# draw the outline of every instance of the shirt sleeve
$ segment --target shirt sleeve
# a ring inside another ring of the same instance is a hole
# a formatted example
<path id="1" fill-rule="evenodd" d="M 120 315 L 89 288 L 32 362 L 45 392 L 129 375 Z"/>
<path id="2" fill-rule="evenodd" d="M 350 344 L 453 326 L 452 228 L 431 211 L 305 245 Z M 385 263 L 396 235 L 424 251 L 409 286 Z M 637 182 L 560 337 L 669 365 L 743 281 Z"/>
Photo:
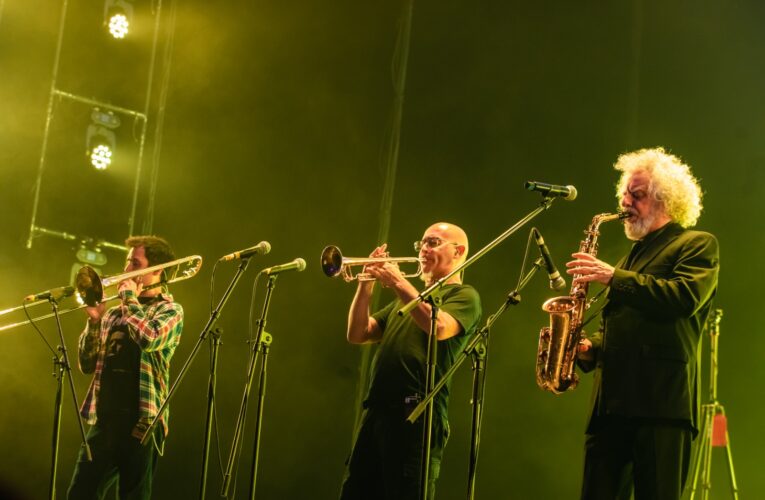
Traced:
<path id="1" fill-rule="evenodd" d="M 396 300 L 389 303 L 382 309 L 371 315 L 377 321 L 378 325 L 383 332 L 386 326 L 387 320 L 393 309 L 397 304 L 401 307 L 400 301 Z"/>
<path id="2" fill-rule="evenodd" d="M 608 299 L 618 301 L 648 314 L 665 315 L 669 314 L 684 317 L 689 317 L 696 313 L 700 307 L 708 301 L 716 289 L 719 269 L 719 252 L 717 239 L 707 233 L 700 233 L 687 241 L 679 251 L 674 263 L 663 273 L 644 274 L 617 268 L 614 273 Z"/>
<path id="3" fill-rule="evenodd" d="M 472 286 L 464 285 L 454 291 L 454 293 L 446 295 L 441 308 L 455 319 L 461 325 L 461 331 L 459 335 L 471 334 L 476 328 L 480 320 L 482 313 L 481 303 L 479 294 Z"/>
<path id="4" fill-rule="evenodd" d="M 101 345 L 101 329 L 102 321 L 94 324 L 87 320 L 86 326 L 79 338 L 78 347 L 78 358 L 80 370 L 85 374 L 90 374 L 94 372 L 96 365 L 98 355 Z"/>

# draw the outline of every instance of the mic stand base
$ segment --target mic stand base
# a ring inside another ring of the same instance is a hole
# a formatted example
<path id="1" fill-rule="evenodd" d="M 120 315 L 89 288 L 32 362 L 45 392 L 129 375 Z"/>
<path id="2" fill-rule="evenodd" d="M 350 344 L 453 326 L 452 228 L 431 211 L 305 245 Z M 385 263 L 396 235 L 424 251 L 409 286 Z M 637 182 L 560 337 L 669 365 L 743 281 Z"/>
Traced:
<path id="1" fill-rule="evenodd" d="M 719 426 L 724 426 L 724 448 L 726 453 L 727 465 L 729 475 L 731 496 L 734 500 L 738 500 L 738 489 L 735 475 L 724 407 L 717 401 L 702 406 L 701 416 L 702 426 L 700 432 L 701 439 L 697 447 L 695 460 L 693 466 L 690 500 L 694 500 L 700 479 L 700 497 L 705 500 L 710 499 L 711 485 L 712 458 L 713 448 L 721 445 L 715 442 L 716 434 L 715 430 Z"/>

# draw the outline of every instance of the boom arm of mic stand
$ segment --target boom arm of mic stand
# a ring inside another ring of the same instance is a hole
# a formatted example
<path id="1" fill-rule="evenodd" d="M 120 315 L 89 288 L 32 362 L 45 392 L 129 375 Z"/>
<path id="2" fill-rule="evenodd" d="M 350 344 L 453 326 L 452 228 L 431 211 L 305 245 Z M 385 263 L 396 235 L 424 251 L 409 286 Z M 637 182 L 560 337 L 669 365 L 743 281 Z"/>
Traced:
<path id="1" fill-rule="evenodd" d="M 480 329 L 475 332 L 464 349 L 456 359 L 450 368 L 442 377 L 434 387 L 432 391 L 423 398 L 413 410 L 407 418 L 408 423 L 414 423 L 424 410 L 429 403 L 457 370 L 478 344 L 482 340 L 486 339 L 493 324 L 506 309 L 510 305 L 517 305 L 521 301 L 519 291 L 523 289 L 533 276 L 543 265 L 541 257 L 534 262 L 532 267 L 522 280 L 518 288 L 510 292 L 501 307 L 492 315 L 487 320 L 486 324 Z"/>
<path id="2" fill-rule="evenodd" d="M 461 272 L 483 256 L 543 211 L 550 207 L 554 199 L 550 197 L 544 197 L 539 207 L 538 207 L 524 217 L 519 221 L 481 249 L 459 266 L 424 290 L 416 297 L 404 306 L 398 310 L 398 315 L 403 316 L 409 313 L 436 290 L 442 287 L 445 282 L 457 273 Z"/>

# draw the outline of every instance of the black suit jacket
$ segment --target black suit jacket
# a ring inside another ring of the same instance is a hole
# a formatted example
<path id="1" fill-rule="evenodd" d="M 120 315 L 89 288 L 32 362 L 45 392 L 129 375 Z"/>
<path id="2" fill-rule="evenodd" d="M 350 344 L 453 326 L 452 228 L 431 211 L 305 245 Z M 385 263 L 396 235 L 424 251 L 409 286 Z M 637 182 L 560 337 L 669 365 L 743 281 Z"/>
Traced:
<path id="1" fill-rule="evenodd" d="M 697 417 L 700 405 L 699 382 L 699 356 L 701 335 L 717 288 L 719 265 L 719 253 L 717 239 L 709 233 L 684 229 L 676 223 L 670 223 L 644 238 L 642 247 L 628 265 L 626 257 L 617 265 L 602 314 L 601 330 L 592 337 L 595 361 L 578 363 L 584 371 L 596 370 L 588 432 L 592 432 L 598 417 L 606 416 L 685 421 L 697 430 Z"/>

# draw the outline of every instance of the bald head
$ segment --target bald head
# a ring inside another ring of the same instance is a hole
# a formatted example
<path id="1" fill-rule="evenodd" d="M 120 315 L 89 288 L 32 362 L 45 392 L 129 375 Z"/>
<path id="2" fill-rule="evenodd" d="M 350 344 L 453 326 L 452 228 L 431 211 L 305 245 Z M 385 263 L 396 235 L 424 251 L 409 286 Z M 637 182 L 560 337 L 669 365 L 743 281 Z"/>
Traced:
<path id="1" fill-rule="evenodd" d="M 468 239 L 464 230 L 458 226 L 447 222 L 438 222 L 427 228 L 423 235 L 423 241 L 433 240 L 439 242 L 439 246 L 433 247 L 425 244 L 420 251 L 420 257 L 424 260 L 422 277 L 427 284 L 441 278 L 449 273 L 456 267 L 465 261 L 468 251 Z M 460 272 L 448 281 L 453 282 L 461 282 Z"/>
<path id="2" fill-rule="evenodd" d="M 455 243 L 464 246 L 465 249 L 462 256 L 464 261 L 468 251 L 468 238 L 466 232 L 460 227 L 454 224 L 444 222 L 440 222 L 432 225 L 425 231 L 425 235 L 433 235 L 440 236 L 443 240 Z"/>

